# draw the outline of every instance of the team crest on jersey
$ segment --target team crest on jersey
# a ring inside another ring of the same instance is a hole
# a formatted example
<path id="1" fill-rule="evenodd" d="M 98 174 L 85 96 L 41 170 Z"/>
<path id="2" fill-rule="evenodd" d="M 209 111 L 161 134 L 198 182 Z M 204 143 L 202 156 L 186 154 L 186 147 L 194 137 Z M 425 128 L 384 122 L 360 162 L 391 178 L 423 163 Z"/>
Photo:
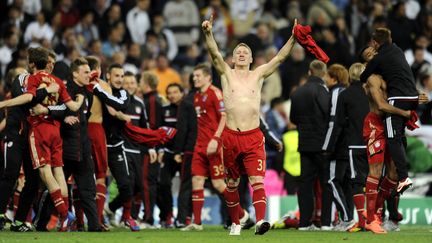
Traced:
<path id="1" fill-rule="evenodd" d="M 137 106 L 135 107 L 135 111 L 137 114 L 141 114 L 142 110 L 141 107 Z"/>
<path id="2" fill-rule="evenodd" d="M 373 145 L 377 148 L 379 148 L 381 144 L 380 145 L 380 141 L 378 141 Z"/>
<path id="3" fill-rule="evenodd" d="M 197 116 L 198 117 L 202 116 L 200 115 L 201 113 L 201 107 L 200 106 L 196 106 L 195 108 Z"/>
<path id="4" fill-rule="evenodd" d="M 124 160 L 122 155 L 119 154 L 117 160 L 118 161 L 123 161 Z"/>
<path id="5" fill-rule="evenodd" d="M 206 94 L 202 96 L 202 101 L 205 102 L 206 101 L 208 96 Z"/>
<path id="6" fill-rule="evenodd" d="M 220 109 L 225 109 L 223 100 L 222 99 L 219 103 Z"/>
<path id="7" fill-rule="evenodd" d="M 170 116 L 170 111 L 168 110 L 165 111 L 165 115 L 166 117 Z"/>

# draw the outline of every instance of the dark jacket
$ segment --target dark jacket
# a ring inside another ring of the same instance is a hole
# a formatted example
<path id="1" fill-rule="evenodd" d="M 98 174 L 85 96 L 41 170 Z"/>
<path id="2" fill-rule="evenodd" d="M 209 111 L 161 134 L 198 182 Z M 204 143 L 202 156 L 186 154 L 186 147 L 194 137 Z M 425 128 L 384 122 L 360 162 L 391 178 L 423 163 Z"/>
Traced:
<path id="1" fill-rule="evenodd" d="M 146 109 L 146 111 L 148 115 L 149 128 L 152 129 L 158 129 L 161 125 L 163 120 L 162 107 L 162 100 L 157 91 L 153 91 L 146 94 L 144 94 L 144 101 Z"/>
<path id="2" fill-rule="evenodd" d="M 117 118 L 110 115 L 106 107 L 107 106 L 103 106 L 103 124 L 105 131 L 107 141 L 107 145 L 108 149 L 121 149 L 121 145 L 123 145 L 124 141 L 123 132 L 122 132 L 125 122 L 120 120 Z M 100 93 L 94 92 L 102 101 L 102 102 L 111 106 L 118 111 L 125 112 L 129 106 L 130 98 L 126 90 L 122 89 L 116 89 L 112 86 L 112 96 L 117 99 L 109 98 L 107 101 Z M 115 107 L 106 102 L 110 100 L 119 101 L 117 104 L 118 106 Z"/>
<path id="3" fill-rule="evenodd" d="M 185 152 L 192 152 L 194 149 L 197 133 L 197 118 L 194 106 L 194 96 L 195 92 L 190 92 L 182 101 L 179 106 L 177 116 L 177 123 L 176 125 L 177 133 L 174 139 L 174 153 L 179 154 Z"/>
<path id="4" fill-rule="evenodd" d="M 327 128 L 330 103 L 330 98 L 328 90 L 325 85 L 323 80 L 321 78 L 314 76 L 310 76 L 307 81 L 306 84 L 300 87 L 293 93 L 291 98 L 292 102 L 291 108 L 290 119 L 297 127 L 299 134 L 299 141 L 298 152 L 321 152 Z"/>
<path id="5" fill-rule="evenodd" d="M 342 114 L 338 114 L 341 108 L 340 98 L 340 94 L 345 90 L 345 87 L 341 85 L 336 85 L 331 88 L 330 92 L 331 100 L 330 99 L 329 121 L 326 135 L 322 149 L 325 151 L 332 153 L 331 159 L 348 159 L 348 151 L 347 140 L 345 134 L 345 124 L 337 124 L 336 118 Z"/>
<path id="6" fill-rule="evenodd" d="M 65 105 L 57 106 L 55 107 L 64 107 L 64 109 L 53 109 L 53 107 L 49 107 L 51 113 L 57 113 L 52 117 L 61 118 L 62 121 L 60 131 L 63 142 L 63 160 L 84 161 L 85 156 L 91 156 L 91 145 L 89 140 L 87 127 L 90 114 L 90 110 L 93 100 L 93 95 L 87 91 L 85 87 L 81 87 L 72 81 L 68 81 L 66 87 L 68 92 L 71 97 L 76 97 L 77 94 L 83 94 L 85 98 L 81 108 L 77 112 L 73 112 L 66 108 Z M 64 123 L 64 118 L 68 116 L 77 116 L 80 122 L 73 125 L 71 125 Z"/>
<path id="7" fill-rule="evenodd" d="M 415 81 L 412 71 L 406 60 L 402 50 L 394 44 L 384 44 L 378 49 L 378 53 L 367 65 L 360 78 L 363 83 L 367 81 L 368 77 L 373 74 L 378 74 L 382 76 L 387 85 L 387 91 L 388 97 L 413 97 L 418 95 L 418 92 L 416 88 Z"/>
<path id="8" fill-rule="evenodd" d="M 177 124 L 178 120 L 178 110 L 179 106 L 175 104 L 170 104 L 162 107 L 163 120 L 161 125 L 164 126 L 171 127 L 175 128 Z M 164 151 L 166 152 L 173 153 L 174 149 L 174 140 L 170 141 L 164 145 Z"/>
<path id="9" fill-rule="evenodd" d="M 126 110 L 125 114 L 131 117 L 131 123 L 136 126 L 144 128 L 148 128 L 147 115 L 145 108 L 145 106 L 143 100 L 136 96 L 130 96 L 130 100 L 129 105 Z M 143 145 L 141 145 L 124 136 L 125 137 L 125 141 L 124 145 L 125 149 L 126 152 L 139 153 L 143 149 Z"/>

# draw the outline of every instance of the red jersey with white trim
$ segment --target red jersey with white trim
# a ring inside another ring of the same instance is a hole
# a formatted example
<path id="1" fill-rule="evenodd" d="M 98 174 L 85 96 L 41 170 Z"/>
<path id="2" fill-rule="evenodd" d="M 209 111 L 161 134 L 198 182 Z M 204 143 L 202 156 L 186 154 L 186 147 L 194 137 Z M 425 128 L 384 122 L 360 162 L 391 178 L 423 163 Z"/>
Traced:
<path id="1" fill-rule="evenodd" d="M 213 137 L 218 127 L 221 116 L 221 112 L 225 112 L 225 107 L 221 90 L 211 84 L 208 89 L 204 93 L 196 92 L 194 96 L 194 105 L 197 116 L 197 128 L 198 128 L 196 145 L 201 146 L 207 146 L 209 142 Z"/>
<path id="2" fill-rule="evenodd" d="M 65 103 L 72 100 L 66 89 L 66 88 L 62 80 L 44 71 L 41 71 L 29 76 L 28 80 L 27 93 L 32 94 L 35 98 L 36 92 L 38 88 L 43 88 L 47 87 L 52 83 L 56 82 L 59 86 L 59 90 L 58 93 L 49 94 L 40 104 L 46 107 L 57 105 L 59 101 Z M 55 124 L 56 126 L 60 126 L 60 123 L 52 118 L 50 115 L 42 115 L 38 116 L 29 116 L 28 121 L 32 125 L 42 122 L 46 122 Z"/>

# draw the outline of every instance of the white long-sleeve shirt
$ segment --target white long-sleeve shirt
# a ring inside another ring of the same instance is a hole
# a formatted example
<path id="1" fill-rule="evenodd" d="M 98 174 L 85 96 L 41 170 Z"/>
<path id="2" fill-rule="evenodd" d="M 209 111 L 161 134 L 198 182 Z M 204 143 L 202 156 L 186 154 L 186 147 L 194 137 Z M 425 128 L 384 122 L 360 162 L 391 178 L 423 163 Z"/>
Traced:
<path id="1" fill-rule="evenodd" d="M 145 44 L 146 38 L 146 32 L 150 29 L 151 23 L 150 24 L 150 19 L 147 12 L 142 10 L 137 7 L 132 8 L 127 14 L 126 20 L 126 24 L 131 36 L 133 42 L 141 45 Z"/>
<path id="2" fill-rule="evenodd" d="M 38 39 L 46 39 L 50 41 L 51 41 L 54 35 L 54 33 L 51 27 L 46 23 L 42 25 L 40 25 L 37 21 L 33 21 L 35 22 L 30 23 L 27 27 L 24 34 L 24 42 L 26 43 L 30 43 L 34 37 Z"/>

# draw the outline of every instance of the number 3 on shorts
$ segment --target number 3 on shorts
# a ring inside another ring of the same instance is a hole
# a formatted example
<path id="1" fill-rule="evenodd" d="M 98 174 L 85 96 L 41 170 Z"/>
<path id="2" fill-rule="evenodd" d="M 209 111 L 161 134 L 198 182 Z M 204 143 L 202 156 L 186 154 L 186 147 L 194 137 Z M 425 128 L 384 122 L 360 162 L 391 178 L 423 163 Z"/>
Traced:
<path id="1" fill-rule="evenodd" d="M 258 160 L 257 159 L 258 163 L 257 171 L 263 171 L 263 162 L 264 164 L 263 160 L 259 159 Z"/>
<path id="2" fill-rule="evenodd" d="M 224 173 L 224 166 L 222 165 L 215 165 L 213 166 L 214 176 L 216 177 Z"/>

